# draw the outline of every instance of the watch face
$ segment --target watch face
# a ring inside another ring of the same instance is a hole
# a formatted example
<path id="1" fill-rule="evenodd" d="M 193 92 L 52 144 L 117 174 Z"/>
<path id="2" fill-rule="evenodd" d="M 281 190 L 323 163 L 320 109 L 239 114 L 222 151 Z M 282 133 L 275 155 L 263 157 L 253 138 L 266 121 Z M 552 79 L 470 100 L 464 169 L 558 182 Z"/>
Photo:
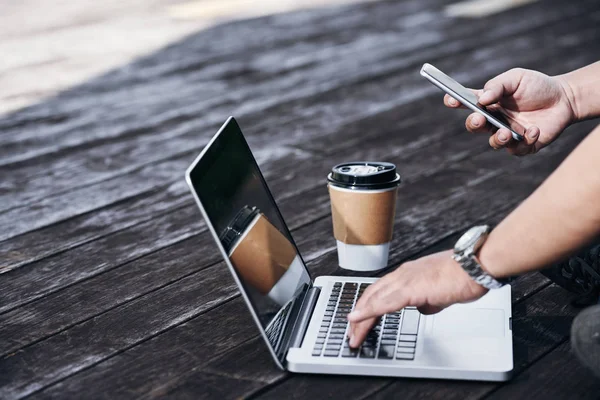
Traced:
<path id="1" fill-rule="evenodd" d="M 472 247 L 473 247 L 481 236 L 483 234 L 487 232 L 488 228 L 487 226 L 477 226 L 470 229 L 459 239 L 455 245 L 454 250 L 456 252 L 463 252 Z"/>

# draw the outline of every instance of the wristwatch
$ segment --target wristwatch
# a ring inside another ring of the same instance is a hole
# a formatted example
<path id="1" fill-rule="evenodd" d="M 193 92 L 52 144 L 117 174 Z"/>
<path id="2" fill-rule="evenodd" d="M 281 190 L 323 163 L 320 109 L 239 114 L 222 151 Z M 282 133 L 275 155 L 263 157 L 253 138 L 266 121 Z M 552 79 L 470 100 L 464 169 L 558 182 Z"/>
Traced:
<path id="1" fill-rule="evenodd" d="M 509 281 L 496 279 L 484 271 L 476 255 L 488 236 L 490 229 L 488 225 L 483 225 L 470 228 L 455 244 L 453 257 L 476 283 L 488 289 L 496 289 L 502 287 Z"/>

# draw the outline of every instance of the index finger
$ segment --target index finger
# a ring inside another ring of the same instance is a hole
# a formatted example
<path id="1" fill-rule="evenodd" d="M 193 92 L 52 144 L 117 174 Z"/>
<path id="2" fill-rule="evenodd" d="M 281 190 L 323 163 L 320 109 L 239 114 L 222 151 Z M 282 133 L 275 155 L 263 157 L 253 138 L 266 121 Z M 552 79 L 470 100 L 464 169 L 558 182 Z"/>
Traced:
<path id="1" fill-rule="evenodd" d="M 348 315 L 349 325 L 348 333 L 349 343 L 351 347 L 356 348 L 363 342 L 367 334 L 371 329 L 377 320 L 374 318 L 358 321 L 352 321 L 351 313 Z M 385 277 L 370 285 L 357 300 L 353 310 L 361 309 L 371 296 L 378 291 L 379 286 L 385 286 Z"/>
<path id="2" fill-rule="evenodd" d="M 351 323 L 350 342 L 350 347 L 358 347 L 363 341 L 379 317 L 387 313 L 404 308 L 406 301 L 405 296 L 398 295 L 395 289 L 394 280 L 388 279 L 383 284 L 378 287 L 374 287 L 368 297 L 361 298 L 357 304 L 354 311 L 347 316 Z"/>

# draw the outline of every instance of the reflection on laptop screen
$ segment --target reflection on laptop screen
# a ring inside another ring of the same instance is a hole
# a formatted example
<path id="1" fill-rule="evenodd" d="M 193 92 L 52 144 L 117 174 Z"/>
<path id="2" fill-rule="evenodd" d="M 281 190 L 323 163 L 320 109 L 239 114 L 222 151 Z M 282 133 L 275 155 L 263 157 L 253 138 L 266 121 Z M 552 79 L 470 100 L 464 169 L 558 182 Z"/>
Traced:
<path id="1" fill-rule="evenodd" d="M 276 354 L 280 353 L 279 348 L 293 299 L 310 285 L 310 278 L 291 236 L 270 193 L 246 142 L 236 122 L 231 118 L 189 172 L 190 182 L 219 240 L 233 267 Z"/>

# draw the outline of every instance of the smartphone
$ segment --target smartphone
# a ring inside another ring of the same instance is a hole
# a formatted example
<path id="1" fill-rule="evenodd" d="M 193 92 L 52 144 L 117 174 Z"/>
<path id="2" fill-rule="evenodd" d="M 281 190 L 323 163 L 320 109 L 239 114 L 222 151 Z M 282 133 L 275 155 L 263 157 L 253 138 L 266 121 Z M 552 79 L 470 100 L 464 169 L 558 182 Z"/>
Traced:
<path id="1" fill-rule="evenodd" d="M 524 140 L 525 128 L 512 119 L 510 119 L 505 115 L 497 111 L 491 111 L 479 103 L 476 95 L 470 90 L 466 88 L 438 69 L 431 64 L 425 63 L 421 69 L 420 74 L 436 86 L 454 98 L 473 111 L 481 114 L 486 118 L 488 122 L 498 128 L 506 128 L 512 133 L 512 137 L 517 141 Z"/>

